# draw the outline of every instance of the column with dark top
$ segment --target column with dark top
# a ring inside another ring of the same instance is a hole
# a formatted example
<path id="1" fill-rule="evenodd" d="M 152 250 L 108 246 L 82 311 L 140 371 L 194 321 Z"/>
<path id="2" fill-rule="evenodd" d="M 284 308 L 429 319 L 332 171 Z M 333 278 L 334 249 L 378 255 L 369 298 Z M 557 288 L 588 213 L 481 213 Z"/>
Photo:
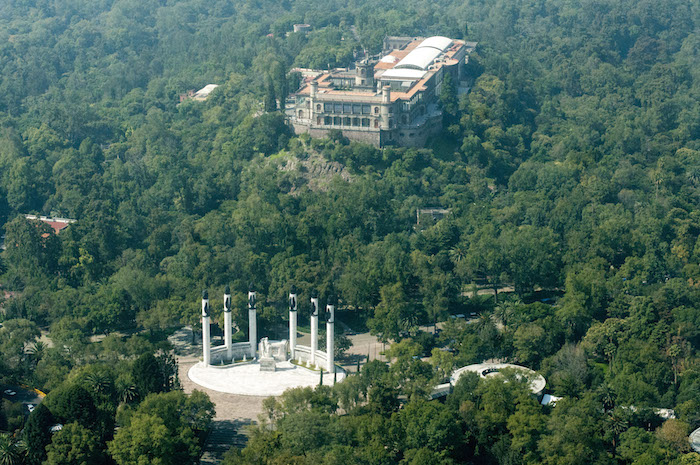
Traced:
<path id="1" fill-rule="evenodd" d="M 210 365 L 211 355 L 210 326 L 208 290 L 204 290 L 202 294 L 202 333 L 203 355 L 203 363 L 205 367 Z"/>
<path id="2" fill-rule="evenodd" d="M 250 353 L 251 358 L 255 358 L 256 354 L 257 346 L 257 337 L 256 304 L 256 293 L 253 289 L 252 283 L 249 288 L 248 298 L 249 322 L 249 331 Z"/>
<path id="3" fill-rule="evenodd" d="M 232 361 L 232 325 L 231 302 L 231 296 L 230 287 L 227 285 L 225 289 L 224 296 L 224 344 L 226 348 L 227 360 Z"/>
<path id="4" fill-rule="evenodd" d="M 335 295 L 331 294 L 328 299 L 326 309 L 326 341 L 327 363 L 327 370 L 331 373 L 335 372 L 334 363 L 334 327 L 335 299 Z"/>
<path id="5" fill-rule="evenodd" d="M 316 291 L 312 291 L 311 300 L 311 344 L 310 365 L 316 365 L 316 353 L 318 346 L 318 314 L 319 302 L 318 295 Z"/>
<path id="6" fill-rule="evenodd" d="M 290 357 L 293 361 L 296 358 L 295 353 L 296 346 L 297 324 L 297 296 L 296 287 L 292 286 L 289 296 L 289 330 L 290 332 L 289 337 Z"/>

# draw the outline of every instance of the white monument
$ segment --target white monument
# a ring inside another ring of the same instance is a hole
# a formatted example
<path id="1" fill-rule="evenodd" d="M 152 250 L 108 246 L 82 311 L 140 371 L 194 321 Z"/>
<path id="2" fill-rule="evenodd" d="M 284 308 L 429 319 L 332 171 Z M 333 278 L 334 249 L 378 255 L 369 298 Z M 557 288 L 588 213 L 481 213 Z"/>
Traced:
<path id="1" fill-rule="evenodd" d="M 198 385 L 221 392 L 243 395 L 260 396 L 281 395 L 284 390 L 295 387 L 314 387 L 318 385 L 319 370 L 332 372 L 334 376 L 325 378 L 324 384 L 331 385 L 335 379 L 342 380 L 345 376 L 345 371 L 333 365 L 335 296 L 330 296 L 326 306 L 325 316 L 327 335 L 326 347 L 319 351 L 318 337 L 319 297 L 313 290 L 311 300 L 311 347 L 297 344 L 297 291 L 293 286 L 289 294 L 290 314 L 290 340 L 274 341 L 264 338 L 257 341 L 257 323 L 256 294 L 251 285 L 248 293 L 249 337 L 247 342 L 232 343 L 233 328 L 230 289 L 227 285 L 224 294 L 224 338 L 223 345 L 211 347 L 209 298 L 206 289 L 202 294 L 202 316 L 203 350 L 202 362 L 193 365 L 188 372 L 189 378 Z M 294 363 L 289 358 L 291 353 Z"/>

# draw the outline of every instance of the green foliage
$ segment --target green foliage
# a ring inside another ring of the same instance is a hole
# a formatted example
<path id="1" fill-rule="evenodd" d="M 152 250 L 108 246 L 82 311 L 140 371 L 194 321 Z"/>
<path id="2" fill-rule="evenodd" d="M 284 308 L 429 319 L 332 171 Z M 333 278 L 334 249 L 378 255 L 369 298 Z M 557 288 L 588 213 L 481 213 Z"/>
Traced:
<path id="1" fill-rule="evenodd" d="M 680 421 L 696 426 L 700 417 L 698 362 L 700 283 L 700 170 L 697 12 L 692 2 L 610 1 L 574 3 L 559 0 L 358 2 L 256 1 L 252 2 L 10 1 L 0 5 L 2 48 L 0 91 L 0 224 L 6 235 L 0 266 L 3 293 L 0 367 L 8 384 L 23 382 L 51 391 L 45 405 L 63 420 L 79 422 L 108 441 L 118 403 L 147 433 L 126 422 L 119 432 L 129 445 L 110 443 L 119 463 L 192 460 L 209 409 L 199 406 L 183 438 L 170 431 L 175 421 L 160 407 L 136 415 L 138 400 L 178 386 L 172 358 L 154 355 L 171 325 L 200 325 L 195 303 L 199 289 L 232 286 L 236 324 L 246 327 L 244 292 L 252 279 L 260 294 L 261 332 L 283 323 L 287 288 L 295 282 L 305 303 L 310 289 L 337 289 L 340 300 L 386 342 L 459 313 L 478 312 L 473 322 L 447 320 L 438 339 L 414 336 L 425 356 L 435 344 L 455 350 L 434 352 L 430 364 L 413 359 L 415 345 L 399 342 L 392 367 L 371 361 L 354 380 L 331 392 L 296 393 L 305 408 L 284 414 L 283 429 L 256 432 L 244 452 L 230 456 L 243 463 L 685 463 L 680 430 L 620 415 L 620 406 L 675 408 Z M 293 138 L 281 110 L 300 75 L 286 76 L 290 67 L 351 67 L 355 52 L 379 53 L 385 35 L 462 35 L 479 42 L 460 83 L 447 78 L 439 92 L 446 129 L 425 148 L 373 148 L 331 133 L 330 139 Z M 460 383 L 444 408 L 421 405 L 430 386 L 455 366 L 501 357 L 541 369 L 553 392 L 568 399 L 539 415 L 519 385 Z M 57 236 L 47 224 L 23 219 L 30 212 L 78 219 Z M 178 95 L 212 82 L 221 85 L 205 102 L 179 101 Z M 416 209 L 432 205 L 450 210 L 446 218 L 416 224 Z M 82 431 L 60 446 L 92 454 L 91 442 Z M 22 407 L 5 401 L 9 430 L 22 428 Z M 393 435 L 408 428 L 440 450 Z M 297 428 L 322 425 L 328 437 L 305 437 Z M 38 327 L 48 327 L 53 348 L 37 346 Z M 288 33 L 294 23 L 311 23 L 312 33 Z M 147 333 L 123 337 L 113 332 L 147 329 Z M 511 286 L 521 301 L 502 298 Z M 89 339 L 99 333 L 110 334 L 98 344 Z M 430 425 L 443 425 L 448 441 Z M 339 404 L 348 415 L 332 414 Z"/>
<path id="2" fill-rule="evenodd" d="M 98 465 L 105 462 L 105 460 L 99 438 L 95 433 L 77 423 L 70 423 L 63 426 L 61 430 L 54 435 L 51 442 L 46 449 L 47 453 L 47 459 L 45 463 L 48 465 Z"/>
<path id="3" fill-rule="evenodd" d="M 28 464 L 37 465 L 41 465 L 46 458 L 46 446 L 52 442 L 50 427 L 55 424 L 54 418 L 48 408 L 42 404 L 36 406 L 34 410 L 29 416 L 26 422 L 24 430 L 24 440 L 27 446 L 27 455 L 26 460 Z"/>

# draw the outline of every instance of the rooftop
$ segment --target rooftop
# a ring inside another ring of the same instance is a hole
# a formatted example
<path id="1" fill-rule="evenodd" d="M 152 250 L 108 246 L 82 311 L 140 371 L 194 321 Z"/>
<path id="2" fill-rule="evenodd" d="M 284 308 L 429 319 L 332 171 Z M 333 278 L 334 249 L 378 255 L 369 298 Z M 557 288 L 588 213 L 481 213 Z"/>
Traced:
<path id="1" fill-rule="evenodd" d="M 70 223 L 74 223 L 78 220 L 73 219 L 59 218 L 54 218 L 43 216 L 29 215 L 25 215 L 25 218 L 29 220 L 37 220 L 46 223 L 53 228 L 56 234 L 67 227 Z"/>

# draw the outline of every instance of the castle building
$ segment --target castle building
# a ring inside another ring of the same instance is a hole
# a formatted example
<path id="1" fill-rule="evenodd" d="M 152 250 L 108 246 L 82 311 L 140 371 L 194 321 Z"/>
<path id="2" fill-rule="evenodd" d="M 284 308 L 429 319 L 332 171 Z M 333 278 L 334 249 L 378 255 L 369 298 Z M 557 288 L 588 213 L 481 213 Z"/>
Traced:
<path id="1" fill-rule="evenodd" d="M 372 144 L 379 147 L 388 145 L 423 146 L 428 138 L 442 130 L 442 113 L 439 103 L 439 97 L 446 74 L 451 74 L 456 89 L 465 78 L 465 67 L 469 55 L 475 48 L 477 43 L 437 36 L 427 38 L 401 37 L 387 37 L 384 42 L 384 50 L 381 57 L 363 59 L 356 62 L 354 69 L 340 69 L 320 71 L 306 76 L 301 87 L 294 96 L 294 104 L 289 110 L 289 120 L 297 134 L 308 133 L 313 137 L 326 137 L 332 129 L 340 130 L 349 139 Z"/>

